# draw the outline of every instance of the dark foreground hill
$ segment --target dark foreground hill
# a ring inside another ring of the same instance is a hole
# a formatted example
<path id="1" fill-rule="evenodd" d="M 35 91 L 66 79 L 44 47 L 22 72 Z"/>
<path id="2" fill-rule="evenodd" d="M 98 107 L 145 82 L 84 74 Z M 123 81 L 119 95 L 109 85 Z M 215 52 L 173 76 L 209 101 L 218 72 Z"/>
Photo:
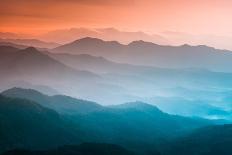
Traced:
<path id="1" fill-rule="evenodd" d="M 71 129 L 66 127 L 66 122 L 61 118 L 59 114 L 52 110 L 45 108 L 34 102 L 28 100 L 22 99 L 11 98 L 0 96 L 0 152 L 16 148 L 39 149 L 46 149 L 59 146 L 60 145 L 71 144 L 75 142 L 79 142 L 79 139 L 75 133 L 74 135 L 74 128 Z"/>
<path id="2" fill-rule="evenodd" d="M 2 95 L 15 98 L 23 98 L 36 102 L 45 107 L 50 108 L 56 111 L 61 114 L 69 114 L 86 113 L 101 109 L 103 108 L 102 106 L 94 102 L 84 100 L 73 98 L 68 96 L 60 95 L 49 96 L 41 93 L 37 91 L 32 89 L 12 88 L 2 92 Z"/>
<path id="3" fill-rule="evenodd" d="M 160 144 L 168 140 L 188 133 L 196 129 L 212 124 L 213 122 L 201 119 L 196 119 L 172 115 L 170 115 L 161 111 L 156 107 L 142 102 L 136 102 L 128 103 L 116 106 L 107 107 L 101 106 L 95 103 L 63 96 L 48 96 L 33 90 L 27 90 L 16 88 L 1 93 L 13 98 L 2 97 L 1 105 L 1 115 L 2 119 L 0 121 L 1 130 L 0 134 L 2 137 L 1 142 L 3 149 L 26 148 L 49 148 L 57 145 L 77 143 L 80 142 L 96 142 L 117 144 L 129 149 L 139 152 L 148 152 L 156 150 L 155 148 Z M 54 111 L 43 107 L 47 107 L 59 111 L 60 115 Z M 25 105 L 20 102 L 25 101 L 27 104 Z M 10 104 L 12 108 L 7 108 Z M 54 113 L 54 116 L 50 113 Z"/>
<path id="4" fill-rule="evenodd" d="M 232 146 L 231 148 L 232 142 L 232 125 L 220 125 L 218 126 L 211 126 L 199 129 L 188 135 L 183 138 L 180 138 L 172 143 L 171 145 L 172 145 L 171 149 L 169 150 L 167 154 L 178 155 L 231 155 L 232 153 Z"/>
<path id="5" fill-rule="evenodd" d="M 37 151 L 19 150 L 13 150 L 2 154 L 3 155 L 135 155 L 135 154 L 117 145 L 110 144 L 106 144 L 98 143 L 100 144 L 94 143 L 85 143 L 80 145 L 74 146 L 66 146 L 60 147 L 56 149 L 45 151 Z"/>
<path id="6" fill-rule="evenodd" d="M 216 154 L 230 155 L 232 151 L 230 147 L 232 142 L 232 129 L 231 125 L 220 125 L 205 127 L 214 123 L 200 119 L 195 119 L 167 114 L 162 112 L 157 108 L 151 105 L 145 103 L 139 102 L 128 103 L 109 107 L 103 107 L 97 110 L 80 113 L 78 112 L 71 115 L 60 115 L 53 110 L 46 108 L 35 102 L 26 99 L 12 98 L 0 96 L 0 153 L 8 151 L 5 155 L 35 155 L 39 154 L 44 155 L 52 155 L 57 154 L 72 155 L 76 154 L 83 155 L 99 155 L 118 154 L 127 155 L 132 153 L 116 145 L 122 146 L 129 150 L 139 154 L 151 155 L 155 155 L 159 152 L 169 155 L 218 155 Z M 60 146 L 69 145 L 76 145 L 83 142 L 91 142 L 96 144 L 85 144 L 78 146 L 71 146 L 61 147 L 58 149 L 53 149 Z M 49 151 L 27 151 L 29 150 L 51 150 Z M 99 144 L 95 143 L 109 143 L 115 145 Z"/>

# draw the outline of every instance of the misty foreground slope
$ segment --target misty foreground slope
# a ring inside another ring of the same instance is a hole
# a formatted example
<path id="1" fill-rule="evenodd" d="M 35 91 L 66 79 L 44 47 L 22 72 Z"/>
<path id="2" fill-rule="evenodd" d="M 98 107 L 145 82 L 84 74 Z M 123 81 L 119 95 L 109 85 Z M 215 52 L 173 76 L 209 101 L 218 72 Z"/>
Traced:
<path id="1" fill-rule="evenodd" d="M 173 69 L 144 66 L 116 63 L 108 60 L 102 57 L 97 57 L 89 55 L 79 55 L 57 54 L 37 50 L 33 48 L 29 48 L 22 50 L 11 47 L 0 46 L 1 55 L 0 60 L 1 65 L 0 70 L 1 75 L 0 80 L 1 85 L 0 89 L 3 90 L 13 87 L 37 88 L 31 85 L 41 85 L 55 89 L 62 94 L 90 100 L 106 105 L 112 104 L 116 104 L 138 100 L 158 105 L 164 111 L 173 114 L 178 114 L 188 116 L 198 116 L 207 118 L 214 117 L 219 117 L 224 118 L 229 117 L 227 113 L 230 111 L 232 81 L 231 83 L 232 74 L 228 73 L 217 72 L 201 69 Z M 213 111 L 222 111 L 220 116 L 207 112 L 211 109 L 216 109 Z M 184 105 L 184 112 L 174 109 L 180 104 Z M 207 109 L 199 107 L 208 107 Z M 196 109 L 193 111 L 190 109 Z"/>
<path id="2" fill-rule="evenodd" d="M 112 94 L 108 92 L 104 92 L 104 96 L 100 94 L 101 98 L 96 96 L 94 100 L 100 100 L 101 103 L 109 102 L 115 104 L 122 102 L 134 100 L 140 100 L 154 104 L 164 111 L 169 113 L 187 116 L 198 116 L 206 118 L 214 118 L 231 119 L 230 113 L 231 105 L 231 89 L 232 85 L 231 81 L 232 73 L 215 72 L 203 69 L 176 69 L 160 68 L 148 66 L 143 66 L 119 63 L 108 60 L 103 57 L 98 57 L 86 54 L 75 55 L 71 54 L 58 54 L 50 53 L 49 55 L 67 65 L 77 69 L 83 69 L 100 74 L 104 81 L 104 83 L 111 84 L 108 88 Z M 110 96 L 108 100 L 106 96 Z"/>
<path id="3" fill-rule="evenodd" d="M 199 118 L 192 118 L 168 114 L 167 111 L 171 113 L 176 112 L 188 116 L 195 116 L 209 118 L 231 118 L 231 101 L 232 73 L 215 72 L 203 69 L 169 69 L 117 63 L 108 60 L 103 57 L 97 57 L 89 55 L 81 55 L 55 54 L 44 51 L 39 51 L 34 48 L 19 49 L 11 47 L 1 46 L 0 69 L 0 81 L 2 90 L 24 82 L 37 85 L 43 85 L 49 88 L 54 88 L 60 92 L 69 96 L 61 95 L 49 96 L 32 89 L 15 88 L 7 90 L 2 93 L 0 104 L 1 105 L 0 136 L 1 152 L 17 148 L 29 150 L 54 150 L 57 146 L 70 145 L 77 147 L 81 142 L 109 143 L 118 145 L 137 153 L 150 154 L 158 152 L 170 154 L 187 154 L 191 149 L 194 154 L 201 155 L 215 149 L 223 154 L 220 144 L 230 145 L 231 134 L 227 134 L 219 136 L 217 132 L 230 133 L 230 129 L 214 125 L 225 121 L 211 121 Z M 140 41 L 124 46 L 134 46 L 136 51 L 141 44 L 140 52 L 149 44 Z M 70 96 L 96 101 L 102 104 L 112 104 L 127 103 L 114 106 L 103 106 L 93 102 L 77 99 Z M 209 137 L 215 137 L 215 144 L 208 141 Z M 115 46 L 122 47 L 116 42 L 106 42 Z M 216 62 L 223 66 L 224 62 L 217 58 Z M 191 47 L 185 45 L 177 48 L 183 48 L 187 50 Z M 201 50 L 209 47 L 200 46 L 195 50 Z M 202 147 L 194 148 L 197 144 L 202 142 Z M 133 59 L 139 55 L 134 52 L 131 59 Z M 100 46 L 105 46 L 105 41 L 100 41 Z M 150 44 L 152 53 L 155 44 Z M 147 103 L 158 104 L 158 108 Z M 94 46 L 98 49 L 99 39 Z M 206 54 L 208 59 L 212 52 Z M 225 60 L 227 68 L 230 63 Z M 140 100 L 144 102 L 127 102 Z M 226 151 L 230 152 L 229 148 L 225 147 Z M 111 45 L 107 49 L 114 49 Z M 92 39 L 87 37 L 87 42 Z M 191 143 L 185 143 L 185 139 Z M 206 130 L 209 125 L 210 131 Z M 119 54 L 115 51 L 115 56 Z"/>

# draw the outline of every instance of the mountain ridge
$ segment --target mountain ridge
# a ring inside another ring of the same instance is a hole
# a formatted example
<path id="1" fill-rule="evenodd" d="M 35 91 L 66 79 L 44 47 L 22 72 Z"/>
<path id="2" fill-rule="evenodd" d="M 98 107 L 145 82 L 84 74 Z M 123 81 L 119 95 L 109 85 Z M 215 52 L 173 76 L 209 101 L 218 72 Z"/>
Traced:
<path id="1" fill-rule="evenodd" d="M 173 46 L 159 45 L 155 44 L 151 42 L 141 41 L 135 41 L 127 45 L 106 41 L 99 39 L 89 37 L 87 38 L 80 39 L 68 44 L 63 45 L 51 50 L 51 52 L 60 53 L 83 54 L 88 54 L 96 56 L 101 56 L 114 61 L 122 63 L 128 63 L 132 64 L 154 66 L 161 67 L 182 68 L 183 66 L 189 68 L 203 68 L 212 70 L 217 71 L 232 72 L 232 70 L 227 65 L 231 63 L 230 60 L 232 57 L 232 53 L 228 50 L 221 50 L 211 47 L 203 45 L 192 46 L 188 45 Z"/>
<path id="2" fill-rule="evenodd" d="M 54 48 L 58 46 L 60 46 L 60 44 L 52 42 L 47 42 L 36 39 L 6 39 L 0 38 L 0 42 L 7 42 L 23 46 L 33 46 L 39 48 Z"/>
<path id="3" fill-rule="evenodd" d="M 70 130 L 63 127 L 66 123 L 60 116 L 57 112 L 51 109 L 46 108 L 40 105 L 35 102 L 24 99 L 15 98 L 11 98 L 1 95 L 0 96 L 0 111 L 1 115 L 0 116 L 0 152 L 1 152 L 17 148 L 40 149 L 47 149 L 55 147 L 69 143 L 80 142 L 79 138 L 74 135 Z"/>
<path id="4" fill-rule="evenodd" d="M 52 75 L 52 76 L 56 74 L 64 74 L 68 73 L 71 75 L 82 75 L 87 77 L 91 77 L 92 76 L 99 77 L 93 73 L 85 71 L 76 70 L 70 67 L 68 67 L 64 64 L 52 58 L 40 51 L 33 47 L 30 47 L 23 49 L 12 48 L 7 46 L 2 46 L 3 49 L 1 53 L 1 67 L 3 71 L 7 71 L 11 74 L 19 72 L 18 77 L 21 73 L 30 76 L 30 74 L 45 74 Z M 8 48 L 12 51 L 13 52 L 9 52 Z"/>
<path id="5" fill-rule="evenodd" d="M 0 93 L 3 95 L 10 97 L 23 98 L 36 102 L 45 107 L 53 109 L 62 114 L 71 114 L 80 113 L 80 114 L 84 113 L 88 113 L 92 111 L 96 111 L 101 109 L 104 108 L 100 105 L 94 102 L 78 99 L 63 95 L 57 95 L 49 96 L 41 93 L 41 92 L 31 89 L 15 88 L 11 88 Z"/>

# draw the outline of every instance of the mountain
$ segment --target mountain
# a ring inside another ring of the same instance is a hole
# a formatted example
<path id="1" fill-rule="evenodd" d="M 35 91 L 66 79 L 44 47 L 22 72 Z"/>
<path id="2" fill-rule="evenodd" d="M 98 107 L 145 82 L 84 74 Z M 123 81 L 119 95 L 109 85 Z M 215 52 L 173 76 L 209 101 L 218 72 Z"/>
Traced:
<path id="1" fill-rule="evenodd" d="M 231 37 L 227 36 L 221 36 L 209 34 L 192 34 L 183 32 L 173 31 L 164 31 L 166 32 L 162 32 L 161 35 L 168 39 L 172 44 L 173 45 L 179 45 L 183 44 L 188 43 L 192 45 L 205 45 L 219 48 L 220 49 L 227 49 L 231 50 L 232 48 L 231 43 L 230 45 L 229 40 L 231 40 Z"/>
<path id="2" fill-rule="evenodd" d="M 118 52 L 123 49 L 124 46 L 118 42 L 116 41 L 104 41 L 100 39 L 96 38 L 94 38 L 86 37 L 64 45 L 62 45 L 58 47 L 53 49 L 52 51 L 59 52 L 75 54 L 87 54 L 99 56 L 105 56 L 115 54 L 116 50 Z"/>
<path id="3" fill-rule="evenodd" d="M 163 110 L 170 113 L 183 115 L 194 114 L 201 114 L 200 117 L 206 117 L 211 110 L 215 110 L 222 111 L 231 107 L 230 105 L 231 101 L 225 98 L 229 98 L 231 93 L 230 90 L 232 84 L 230 78 L 232 78 L 232 74 L 230 73 L 217 72 L 204 69 L 191 68 L 185 69 L 177 69 L 161 68 L 149 66 L 131 65 L 132 64 L 119 63 L 109 60 L 103 57 L 94 56 L 86 54 L 75 55 L 71 54 L 59 54 L 49 53 L 49 56 L 75 69 L 82 69 L 99 74 L 104 78 L 104 83 L 110 83 L 119 88 L 120 90 L 115 91 L 114 95 L 119 94 L 117 98 L 113 104 L 116 104 L 120 102 L 128 102 L 136 100 L 140 100 L 153 103 Z M 184 109 L 180 109 L 179 106 L 184 106 Z M 104 101 L 99 101 L 103 103 Z"/>
<path id="4" fill-rule="evenodd" d="M 42 85 L 48 87 L 53 88 L 59 91 L 60 93 L 69 95 L 70 96 L 76 96 L 82 98 L 86 98 L 88 92 L 94 91 L 99 88 L 97 81 L 101 82 L 101 77 L 97 74 L 87 71 L 74 69 L 52 58 L 48 55 L 46 51 L 39 51 L 32 47 L 20 50 L 12 47 L 1 46 L 0 49 L 0 83 L 1 85 L 0 90 L 1 90 L 13 87 L 20 86 L 22 81 L 28 83 L 35 85 Z"/>
<path id="5" fill-rule="evenodd" d="M 111 40 L 116 40 L 122 43 L 128 43 L 134 40 L 141 39 L 146 41 L 150 41 L 155 42 L 161 44 L 169 44 L 169 40 L 162 36 L 158 34 L 155 34 L 151 35 L 140 31 L 136 32 L 131 32 L 121 31 L 117 29 L 113 28 L 98 28 L 94 29 L 86 28 L 81 27 L 83 28 L 77 28 L 63 29 L 52 31 L 49 32 L 43 35 L 36 37 L 42 39 L 42 40 L 53 41 L 60 43 L 65 43 L 73 41 L 80 38 L 89 37 L 98 38 L 110 41 Z"/>
<path id="6" fill-rule="evenodd" d="M 51 96 L 54 95 L 60 94 L 57 90 L 45 85 L 36 85 L 23 81 L 14 81 L 13 83 L 9 83 L 9 86 L 13 85 L 14 86 L 17 88 L 32 89 L 39 91 L 39 92 L 43 92 L 43 93 Z M 13 87 L 8 87 L 7 88 L 0 90 L 2 91 L 7 90 Z"/>
<path id="7" fill-rule="evenodd" d="M 91 112 L 81 116 L 82 117 L 77 117 L 73 116 L 72 120 L 77 123 L 82 130 L 92 134 L 87 136 L 87 139 L 92 142 L 98 142 L 111 143 L 118 144 L 132 150 L 136 152 L 148 152 L 152 150 L 156 150 L 160 144 L 165 142 L 176 137 L 186 134 L 198 128 L 214 123 L 206 120 L 189 118 L 178 116 L 168 114 L 161 111 L 154 106 L 145 103 L 139 102 L 133 103 L 126 103 L 125 105 L 111 106 L 98 111 Z"/>
<path id="8" fill-rule="evenodd" d="M 8 46 L 13 47 L 19 49 L 24 49 L 29 47 L 27 46 L 21 45 L 9 42 L 0 42 L 0 46 Z"/>
<path id="9" fill-rule="evenodd" d="M 232 125 L 221 125 L 219 126 L 211 126 L 196 130 L 191 134 L 185 137 L 181 138 L 177 140 L 173 143 L 171 148 L 167 154 L 178 155 L 186 154 L 191 155 L 217 155 L 219 154 L 228 155 L 232 154 L 232 150 L 231 146 L 232 140 Z"/>
<path id="10" fill-rule="evenodd" d="M 137 101 L 135 102 L 130 102 L 122 104 L 110 106 L 109 107 L 117 109 L 132 109 L 140 111 L 151 111 L 153 113 L 158 113 L 163 114 L 163 112 L 156 107 L 150 104 L 145 103 L 143 102 Z"/>
<path id="11" fill-rule="evenodd" d="M 15 78 L 18 80 L 21 78 L 24 80 L 29 77 L 34 79 L 39 78 L 43 79 L 48 77 L 51 78 L 57 77 L 61 78 L 65 78 L 80 77 L 98 77 L 92 73 L 83 71 L 78 71 L 71 68 L 57 61 L 45 54 L 32 47 L 26 48 L 27 49 L 18 50 L 15 48 L 2 46 L 0 49 L 1 50 L 0 65 L 1 63 L 0 69 L 1 75 L 2 75 L 8 78 Z M 16 73 L 17 74 L 17 78 L 15 77 Z"/>
<path id="12" fill-rule="evenodd" d="M 202 45 L 196 46 L 185 45 L 179 46 L 169 46 L 159 45 L 149 42 L 141 41 L 134 41 L 126 45 L 121 44 L 117 42 L 111 41 L 104 41 L 99 39 L 86 37 L 75 41 L 58 47 L 52 50 L 52 52 L 62 53 L 79 54 L 88 54 L 96 56 L 101 56 L 117 62 L 127 63 L 132 64 L 153 66 L 169 68 L 202 68 L 211 70 L 215 71 L 228 72 L 232 72 L 231 68 L 227 66 L 229 66 L 231 62 L 232 55 L 230 51 L 214 49 L 214 48 Z"/>
<path id="13" fill-rule="evenodd" d="M 85 54 L 79 54 L 79 55 L 60 53 L 61 54 L 52 53 L 48 53 L 51 57 L 73 68 L 86 70 L 89 71 L 97 73 L 126 73 L 130 72 L 135 71 L 139 68 L 142 68 L 142 66 L 138 66 L 126 64 L 119 63 L 111 61 L 103 57 L 91 56 L 93 55 Z"/>
<path id="14" fill-rule="evenodd" d="M 53 109 L 62 114 L 70 114 L 68 115 L 75 114 L 82 114 L 91 112 L 99 110 L 103 108 L 102 106 L 94 102 L 87 101 L 85 100 L 77 99 L 67 96 L 61 95 L 49 96 L 41 93 L 37 91 L 32 89 L 12 88 L 13 89 L 9 89 L 1 93 L 2 95 L 10 97 L 17 98 L 27 99 L 38 103 L 45 107 L 47 107 Z"/>
<path id="15" fill-rule="evenodd" d="M 0 95 L 0 152 L 1 152 L 17 148 L 32 149 L 47 149 L 59 146 L 59 145 L 72 144 L 76 143 L 80 141 L 75 132 L 75 128 L 71 129 L 64 126 L 68 123 L 61 118 L 59 114 L 52 110 L 45 108 L 34 102 L 28 100 L 15 98 L 10 98 Z"/>
<path id="16" fill-rule="evenodd" d="M 65 146 L 61 147 L 60 147 L 56 149 L 44 151 L 38 151 L 20 150 L 14 150 L 3 153 L 2 155 L 58 155 L 56 154 L 63 155 L 136 155 L 130 151 L 129 151 L 124 148 L 123 148 L 120 146 L 112 144 L 94 143 L 84 143 L 80 145 Z M 156 154 L 158 155 L 158 153 Z M 155 155 L 154 153 L 153 155 Z"/>
<path id="17" fill-rule="evenodd" d="M 214 104 L 215 105 L 209 104 L 214 101 L 196 99 L 188 99 L 185 97 L 154 97 L 154 98 L 147 100 L 151 103 L 152 103 L 156 104 L 162 111 L 164 111 L 168 113 L 180 115 L 184 116 L 188 116 L 201 117 L 211 119 L 226 119 L 231 120 L 231 115 L 230 110 L 226 110 L 222 108 L 223 107 L 221 104 L 221 107 L 216 105 Z M 217 95 L 215 96 L 219 97 L 222 95 Z M 227 101 L 223 101 L 221 102 L 225 102 Z M 221 103 L 216 103 L 219 104 Z"/>
<path id="18" fill-rule="evenodd" d="M 0 42 L 6 42 L 14 44 L 16 44 L 29 47 L 45 48 L 54 48 L 58 46 L 60 46 L 60 44 L 52 42 L 46 42 L 36 39 L 0 39 Z"/>
<path id="19" fill-rule="evenodd" d="M 140 102 L 134 102 L 111 106 L 101 106 L 92 102 L 76 99 L 65 96 L 47 96 L 36 91 L 17 88 L 13 88 L 2 93 L 0 97 L 0 143 L 3 151 L 5 151 L 17 148 L 28 149 L 42 149 L 51 148 L 60 145 L 64 145 L 73 144 L 81 142 L 110 143 L 120 145 L 130 150 L 140 153 L 156 152 L 162 144 L 181 136 L 188 134 L 195 130 L 205 126 L 215 124 L 215 122 L 198 118 L 191 118 L 168 114 L 161 111 L 156 107 L 146 103 Z M 60 134 L 59 135 L 56 140 L 56 134 Z M 43 136 L 43 133 L 50 136 Z M 35 132 L 37 136 L 32 136 Z M 14 129 L 18 129 L 16 133 Z M 46 142 L 43 141 L 49 138 Z M 48 106 L 51 110 L 47 109 Z M 28 143 L 32 141 L 33 143 Z"/>
<path id="20" fill-rule="evenodd" d="M 17 55 L 20 50 L 10 47 L 7 52 L 6 47 L 2 47 L 1 54 L 0 63 L 3 63 L 2 68 L 6 68 L 6 72 L 2 73 L 4 69 L 0 70 L 1 74 L 0 78 L 5 80 L 1 80 L 1 91 L 13 87 L 22 87 L 22 81 L 36 85 L 42 85 L 47 87 L 54 88 L 62 94 L 90 100 L 104 104 L 115 104 L 139 100 L 157 105 L 161 109 L 172 114 L 179 114 L 189 116 L 198 116 L 206 118 L 214 118 L 215 112 L 225 112 L 219 118 L 224 118 L 228 117 L 228 112 L 231 106 L 230 93 L 232 73 L 215 72 L 208 70 L 191 68 L 187 69 L 173 69 L 134 65 L 119 63 L 111 61 L 102 57 L 98 57 L 84 54 L 80 55 L 58 54 L 38 51 L 43 57 L 32 54 L 33 58 L 21 59 Z M 14 68 L 9 70 L 11 64 L 15 64 Z M 6 63 L 3 62 L 9 59 L 11 60 Z M 185 109 L 180 111 L 182 105 Z M 175 89 L 176 88 L 183 88 L 183 90 Z M 8 82 L 10 80 L 19 82 Z M 58 68 L 55 64 L 60 64 Z M 91 75 L 85 75 L 89 72 Z M 205 107 L 199 109 L 199 107 Z"/>
<path id="21" fill-rule="evenodd" d="M 160 98 L 164 97 L 172 100 L 167 103 L 175 103 L 175 105 L 181 105 L 181 103 L 190 103 L 195 107 L 205 102 L 209 106 L 217 108 L 223 111 L 230 110 L 230 105 L 232 102 L 228 100 L 232 83 L 231 81 L 232 75 L 231 73 L 216 72 L 204 69 L 191 68 L 185 69 L 177 69 L 161 68 L 149 66 L 141 66 L 114 62 L 102 57 L 98 57 L 85 54 L 78 55 L 66 54 L 57 54 L 38 51 L 33 53 L 39 53 L 44 56 L 39 56 L 36 54 L 32 54 L 22 59 L 17 55 L 19 50 L 11 47 L 9 50 L 15 50 L 15 52 L 3 52 L 8 49 L 1 50 L 1 56 L 0 61 L 2 70 L 0 70 L 1 74 L 0 78 L 6 80 L 1 80 L 1 90 L 8 89 L 12 87 L 21 87 L 22 81 L 36 85 L 41 85 L 54 88 L 62 94 L 94 101 L 105 105 L 114 104 L 139 100 L 161 106 L 167 104 L 165 103 L 166 99 L 159 100 Z M 180 93 L 178 93 L 177 87 L 181 87 L 185 89 Z M 189 108 L 185 110 L 190 112 L 193 106 L 184 106 Z M 161 109 L 174 114 L 184 114 L 179 112 L 175 113 L 166 110 L 163 108 Z M 204 118 L 210 118 L 206 114 Z M 19 82 L 8 82 L 10 80 Z M 3 62 L 10 59 L 7 63 Z M 203 95 L 205 93 L 209 94 L 204 96 Z M 159 103 L 155 103 L 158 99 Z M 176 98 L 180 99 L 177 102 Z M 187 93 L 192 95 L 190 97 Z M 5 69 L 6 72 L 2 73 Z M 193 90 L 190 92 L 187 90 Z"/>

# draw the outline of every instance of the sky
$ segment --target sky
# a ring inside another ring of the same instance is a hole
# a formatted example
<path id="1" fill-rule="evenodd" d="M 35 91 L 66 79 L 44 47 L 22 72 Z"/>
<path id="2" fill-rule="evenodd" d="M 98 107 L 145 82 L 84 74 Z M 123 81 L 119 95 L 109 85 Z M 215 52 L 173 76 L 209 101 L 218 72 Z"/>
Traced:
<path id="1" fill-rule="evenodd" d="M 32 34 L 40 34 L 59 29 L 78 27 L 98 28 L 107 27 L 113 27 L 123 31 L 142 31 L 150 34 L 157 33 L 164 33 L 171 32 L 189 34 L 193 36 L 214 36 L 218 36 L 218 38 L 228 38 L 224 41 L 230 42 L 232 37 L 232 22 L 231 18 L 232 12 L 232 0 L 116 0 L 118 1 L 110 0 L 0 0 L 0 32 L 8 32 Z"/>

